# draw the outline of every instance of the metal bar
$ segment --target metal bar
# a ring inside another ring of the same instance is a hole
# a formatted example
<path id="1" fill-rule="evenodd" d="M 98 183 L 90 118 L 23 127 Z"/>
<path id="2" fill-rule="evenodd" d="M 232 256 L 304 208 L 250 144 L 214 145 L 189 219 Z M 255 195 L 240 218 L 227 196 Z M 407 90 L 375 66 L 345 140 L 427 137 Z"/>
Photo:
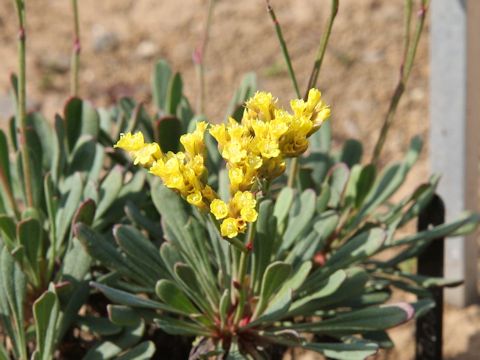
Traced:
<path id="1" fill-rule="evenodd" d="M 416 321 L 416 360 L 442 360 L 443 330 L 443 288 L 433 288 L 430 293 L 437 306 Z M 440 238 L 433 241 L 418 258 L 417 273 L 421 275 L 436 277 L 443 277 L 444 273 L 444 238 Z M 436 194 L 426 209 L 420 214 L 417 227 L 419 232 L 427 229 L 431 226 L 436 226 L 445 222 L 445 208 L 443 202 Z"/>

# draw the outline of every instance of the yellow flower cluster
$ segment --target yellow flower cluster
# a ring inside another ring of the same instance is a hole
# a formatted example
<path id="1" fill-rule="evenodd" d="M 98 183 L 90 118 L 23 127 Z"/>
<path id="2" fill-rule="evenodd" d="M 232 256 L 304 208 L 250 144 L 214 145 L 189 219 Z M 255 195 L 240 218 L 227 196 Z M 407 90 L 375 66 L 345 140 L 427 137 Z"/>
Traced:
<path id="1" fill-rule="evenodd" d="M 194 132 L 189 134 L 183 135 L 180 140 L 186 152 L 171 153 L 163 154 L 160 149 L 158 143 L 144 143 L 144 139 L 142 133 L 130 134 L 132 133 L 122 134 L 120 139 L 115 146 L 124 149 L 132 156 L 135 164 L 139 164 L 148 168 L 151 173 L 161 178 L 165 186 L 176 191 L 191 204 L 196 206 L 201 209 L 208 210 L 211 203 L 217 196 L 214 190 L 206 184 L 208 173 L 205 164 L 205 151 L 204 134 L 208 125 L 204 122 L 199 122 Z"/>
<path id="2" fill-rule="evenodd" d="M 257 92 L 254 97 L 246 102 L 246 107 L 240 124 L 231 118 L 228 125 L 223 124 L 214 126 L 210 129 L 211 135 L 217 140 L 222 157 L 226 160 L 231 187 L 231 193 L 251 190 L 257 180 L 265 180 L 269 181 L 281 175 L 285 170 L 285 158 L 299 156 L 308 149 L 308 137 L 320 128 L 321 124 L 330 117 L 330 109 L 321 98 L 321 93 L 316 89 L 310 89 L 307 100 L 299 99 L 291 100 L 292 114 L 276 106 L 278 101 L 271 93 Z"/>
<path id="3" fill-rule="evenodd" d="M 248 223 L 253 223 L 257 220 L 256 201 L 254 192 L 261 181 L 270 181 L 279 176 L 285 171 L 285 158 L 298 156 L 307 150 L 308 144 L 308 137 L 315 132 L 330 115 L 330 109 L 321 98 L 321 93 L 315 89 L 310 89 L 306 102 L 302 99 L 292 100 L 290 104 L 293 114 L 276 106 L 278 101 L 271 93 L 257 92 L 254 97 L 247 101 L 242 120 L 239 124 L 234 119 L 230 119 L 228 124 L 215 125 L 210 128 L 210 134 L 217 140 L 220 153 L 227 163 L 230 186 L 231 200 L 227 203 L 221 200 L 215 192 L 207 183 L 208 173 L 205 164 L 206 151 L 204 137 L 208 125 L 204 122 L 199 122 L 194 132 L 184 135 L 180 139 L 185 151 L 176 153 L 170 152 L 163 154 L 158 143 L 145 143 L 142 133 L 130 134 L 123 134 L 115 146 L 125 150 L 132 156 L 134 163 L 148 168 L 152 174 L 160 177 L 165 185 L 178 193 L 191 204 L 205 211 L 210 211 L 217 220 L 222 220 L 220 227 L 221 235 L 232 238 L 245 231 Z"/>

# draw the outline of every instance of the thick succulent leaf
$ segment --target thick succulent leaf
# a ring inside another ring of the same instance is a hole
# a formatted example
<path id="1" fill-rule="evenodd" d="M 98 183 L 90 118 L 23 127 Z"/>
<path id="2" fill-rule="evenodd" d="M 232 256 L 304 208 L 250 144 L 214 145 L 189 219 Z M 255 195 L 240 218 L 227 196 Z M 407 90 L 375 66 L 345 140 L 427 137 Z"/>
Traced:
<path id="1" fill-rule="evenodd" d="M 318 281 L 324 278 L 338 269 L 344 268 L 350 265 L 364 260 L 368 258 L 379 251 L 382 247 L 386 238 L 386 234 L 385 231 L 379 228 L 374 228 L 367 231 L 362 232 L 349 240 L 335 252 L 328 259 L 324 266 L 314 272 L 312 278 Z"/>
<path id="2" fill-rule="evenodd" d="M 253 245 L 252 262 L 252 278 L 254 289 L 257 294 L 260 290 L 261 281 L 266 268 L 270 264 L 274 246 L 276 226 L 276 216 L 272 217 L 273 203 L 271 200 L 267 199 L 260 203 L 258 213 L 259 213 L 256 225 L 256 234 Z"/>
<path id="3" fill-rule="evenodd" d="M 147 231 L 151 238 L 155 239 L 157 242 L 163 240 L 163 231 L 159 223 L 158 219 L 153 220 L 131 201 L 127 201 L 127 202 L 124 208 L 126 214 L 130 221 L 138 227 Z"/>
<path id="4" fill-rule="evenodd" d="M 176 152 L 179 150 L 180 142 L 180 137 L 182 133 L 182 125 L 179 119 L 173 116 L 166 116 L 159 119 L 155 122 L 155 138 L 164 153 L 171 151 Z"/>
<path id="5" fill-rule="evenodd" d="M 365 287 L 370 277 L 364 269 L 356 267 L 352 267 L 345 270 L 347 277 L 331 295 L 322 297 L 308 303 L 301 307 L 301 314 L 310 314 L 315 313 L 318 309 L 333 308 L 338 304 L 341 304 L 350 300 L 353 298 L 358 298 L 366 291 Z M 299 290 L 299 299 L 313 292 L 317 291 L 321 285 L 326 283 L 321 280 L 316 280 L 315 278 L 309 277 L 303 286 Z"/>
<path id="6" fill-rule="evenodd" d="M 309 138 L 309 146 L 312 151 L 316 151 L 326 153 L 330 152 L 331 144 L 331 126 L 330 121 L 327 121 L 321 125 L 323 126 Z"/>
<path id="7" fill-rule="evenodd" d="M 369 214 L 393 195 L 404 182 L 407 175 L 413 165 L 417 160 L 422 147 L 422 143 L 420 138 L 416 137 L 412 141 L 408 152 L 403 163 L 394 164 L 386 168 L 378 178 L 374 184 L 371 190 L 366 197 L 364 203 L 360 209 L 358 214 L 352 223 L 353 227 L 357 226 L 365 216 Z"/>
<path id="8" fill-rule="evenodd" d="M 71 222 L 77 210 L 81 200 L 83 187 L 82 179 L 79 173 L 77 173 L 67 179 L 63 193 L 62 193 L 58 209 L 56 213 L 55 225 L 57 233 L 57 249 L 61 246 L 70 228 Z"/>
<path id="9" fill-rule="evenodd" d="M 168 312 L 179 313 L 176 309 L 164 304 L 151 300 L 133 295 L 127 292 L 115 289 L 105 285 L 91 281 L 90 285 L 100 291 L 108 298 L 113 302 L 122 305 L 150 309 L 157 310 L 170 311 Z"/>
<path id="10" fill-rule="evenodd" d="M 155 352 L 155 344 L 151 341 L 146 341 L 139 344 L 116 358 L 116 360 L 148 360 L 152 358 Z"/>
<path id="11" fill-rule="evenodd" d="M 68 148 L 72 151 L 77 141 L 81 135 L 89 135 L 97 138 L 99 130 L 99 124 L 100 120 L 97 111 L 88 103 L 76 97 L 72 98 L 66 103 L 64 111 L 65 127 L 66 131 Z"/>
<path id="12" fill-rule="evenodd" d="M 353 139 L 349 139 L 344 142 L 343 147 L 341 151 L 339 161 L 346 164 L 350 169 L 356 164 L 360 163 L 363 153 L 363 148 L 362 143 L 357 140 Z"/>
<path id="13" fill-rule="evenodd" d="M 0 291 L 1 295 L 2 309 L 8 308 L 9 316 L 12 320 L 11 332 L 15 334 L 12 339 L 17 354 L 24 353 L 26 350 L 26 341 L 23 327 L 24 319 L 24 305 L 26 290 L 26 278 L 18 265 L 5 247 L 0 245 Z"/>
<path id="14" fill-rule="evenodd" d="M 311 332 L 319 334 L 339 335 L 346 334 L 360 334 L 367 331 L 375 331 L 388 329 L 403 323 L 409 320 L 414 316 L 415 310 L 413 306 L 407 303 L 399 303 L 367 308 L 344 313 L 338 315 L 329 319 L 323 319 L 318 322 L 299 324 L 294 324 L 289 327 L 295 330 Z"/>
<path id="15" fill-rule="evenodd" d="M 310 170 L 310 176 L 318 189 L 322 184 L 323 184 L 329 170 L 334 164 L 334 160 L 332 157 L 325 153 L 312 150 L 312 152 L 306 156 L 300 158 L 302 168 Z"/>
<path id="16" fill-rule="evenodd" d="M 6 196 L 7 192 L 12 193 L 12 182 L 10 166 L 9 159 L 9 152 L 7 140 L 5 133 L 0 129 L 0 187 L 1 191 L 0 200 L 3 199 L 3 204 L 8 204 L 11 208 L 13 204 L 10 203 Z"/>
<path id="17" fill-rule="evenodd" d="M 139 263 L 146 267 L 148 271 L 152 272 L 152 275 L 158 278 L 165 278 L 167 274 L 163 265 L 158 249 L 147 239 L 144 236 L 140 231 L 130 226 L 119 225 L 114 228 L 114 236 L 117 243 L 127 255 Z"/>
<path id="18" fill-rule="evenodd" d="M 83 360 L 103 360 L 112 359 L 126 349 L 132 347 L 140 341 L 145 331 L 145 325 L 143 321 L 139 321 L 139 323 L 134 326 L 128 327 L 118 335 L 106 338 L 107 340 L 101 342 L 94 346 L 88 351 Z"/>
<path id="19" fill-rule="evenodd" d="M 296 239 L 305 231 L 306 231 L 315 213 L 315 206 L 316 196 L 313 190 L 309 189 L 304 191 L 301 195 L 300 198 L 295 201 L 292 208 L 284 236 L 280 246 L 280 250 L 284 250 L 289 249 Z"/>
<path id="20" fill-rule="evenodd" d="M 122 331 L 122 327 L 118 325 L 111 322 L 108 318 L 89 316 L 80 317 L 77 321 L 77 324 L 81 326 L 82 329 L 91 333 L 94 333 L 101 336 L 105 336 L 118 334 Z"/>
<path id="21" fill-rule="evenodd" d="M 182 78 L 180 73 L 175 73 L 174 77 L 171 77 L 168 85 L 168 89 L 167 96 L 165 102 L 165 113 L 172 115 L 176 115 L 178 107 L 182 98 L 183 94 L 183 83 Z"/>
<path id="22" fill-rule="evenodd" d="M 155 319 L 155 323 L 163 330 L 167 333 L 172 335 L 191 336 L 197 336 L 201 335 L 206 336 L 212 336 L 209 330 L 198 325 L 192 322 L 172 318 L 165 316 L 160 317 L 162 318 Z"/>
<path id="23" fill-rule="evenodd" d="M 47 360 L 53 358 L 53 354 L 55 350 L 55 343 L 57 326 L 57 322 L 59 314 L 59 302 L 55 293 L 51 291 L 47 291 L 37 299 L 33 305 L 33 312 L 35 323 L 36 343 L 38 354 L 36 355 L 38 359 Z"/>
<path id="24" fill-rule="evenodd" d="M 263 277 L 259 299 L 255 312 L 254 317 L 257 317 L 263 313 L 267 306 L 269 302 L 282 286 L 285 280 L 289 277 L 292 270 L 291 265 L 283 262 L 278 261 L 270 264 L 266 269 Z"/>
<path id="25" fill-rule="evenodd" d="M 347 278 L 347 273 L 343 270 L 338 270 L 330 276 L 327 280 L 322 282 L 320 285 L 316 286 L 316 290 L 307 295 L 299 297 L 299 299 L 293 303 L 290 309 L 290 313 L 301 313 L 299 310 L 306 304 L 313 300 L 316 300 L 328 297 L 334 295 L 336 291 L 340 288 Z"/>
<path id="26" fill-rule="evenodd" d="M 2 240 L 5 245 L 9 251 L 12 251 L 16 244 L 16 224 L 12 217 L 5 214 L 0 214 L 0 235 L 2 236 Z"/>
<path id="27" fill-rule="evenodd" d="M 284 223 L 287 218 L 290 209 L 294 199 L 295 191 L 289 187 L 285 187 L 279 193 L 274 206 L 273 215 L 277 220 L 277 227 L 279 227 L 279 233 L 283 233 L 284 227 Z"/>
<path id="28" fill-rule="evenodd" d="M 190 315 L 198 313 L 198 310 L 189 299 L 182 290 L 178 288 L 174 282 L 167 280 L 163 279 L 158 281 L 156 287 L 156 293 L 160 300 L 170 306 L 187 315 Z"/>
<path id="29" fill-rule="evenodd" d="M 362 343 L 353 343 L 349 344 L 341 343 L 308 343 L 302 346 L 303 348 L 320 353 L 327 357 L 329 359 L 348 360 L 352 360 L 365 359 L 371 356 L 376 354 L 378 350 L 378 346 L 376 343 L 368 342 Z"/>
<path id="30" fill-rule="evenodd" d="M 138 311 L 128 306 L 120 305 L 115 305 L 109 304 L 107 306 L 108 316 L 111 322 L 118 325 L 123 326 L 132 326 L 138 323 L 141 317 Z"/>
<path id="31" fill-rule="evenodd" d="M 17 238 L 21 246 L 23 246 L 25 252 L 26 258 L 32 269 L 37 276 L 40 276 L 39 271 L 39 260 L 44 256 L 41 252 L 43 247 L 43 230 L 41 224 L 39 220 L 32 218 L 20 221 L 17 225 Z"/>
<path id="32" fill-rule="evenodd" d="M 130 259 L 123 256 L 113 244 L 81 222 L 75 226 L 75 234 L 85 248 L 89 255 L 98 260 L 105 266 L 113 270 L 117 271 L 125 277 L 133 280 L 142 285 L 152 286 L 152 288 L 158 279 L 139 264 L 135 263 Z"/>
<path id="33" fill-rule="evenodd" d="M 123 184 L 123 175 L 121 169 L 117 166 L 110 171 L 102 182 L 100 186 L 100 198 L 98 203 L 96 212 L 95 216 L 98 220 L 100 218 L 107 212 L 118 196 Z"/>
<path id="34" fill-rule="evenodd" d="M 171 68 L 165 60 L 159 60 L 155 66 L 152 79 L 152 90 L 154 103 L 159 110 L 165 111 L 166 107 L 165 107 L 168 88 L 172 74 Z"/>
<path id="35" fill-rule="evenodd" d="M 339 206 L 342 200 L 345 193 L 347 184 L 350 176 L 350 171 L 347 165 L 343 163 L 339 163 L 330 169 L 328 178 L 328 182 L 330 186 L 330 195 L 328 205 L 331 208 L 335 208 Z"/>

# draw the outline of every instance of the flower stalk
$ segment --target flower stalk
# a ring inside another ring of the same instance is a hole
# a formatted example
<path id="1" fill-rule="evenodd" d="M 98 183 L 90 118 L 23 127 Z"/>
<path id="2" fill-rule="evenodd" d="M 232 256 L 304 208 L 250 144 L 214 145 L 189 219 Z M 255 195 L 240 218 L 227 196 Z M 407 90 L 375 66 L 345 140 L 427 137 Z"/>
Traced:
<path id="1" fill-rule="evenodd" d="M 424 27 L 428 6 L 428 0 L 422 0 L 420 9 L 417 15 L 417 25 L 412 40 L 410 32 L 412 13 L 412 0 L 405 0 L 405 15 L 404 44 L 405 48 L 401 66 L 399 80 L 393 94 L 377 141 L 373 152 L 372 161 L 373 164 L 378 164 L 379 159 L 389 131 L 394 120 L 397 108 L 404 92 L 411 73 L 421 35 Z"/>
<path id="2" fill-rule="evenodd" d="M 205 56 L 209 40 L 214 8 L 216 0 L 209 0 L 207 11 L 207 19 L 205 25 L 202 42 L 200 46 L 195 49 L 193 56 L 193 60 L 196 68 L 199 91 L 197 109 L 200 114 L 205 114 L 206 89 L 205 80 Z"/>
<path id="3" fill-rule="evenodd" d="M 78 4 L 78 0 L 72 0 L 72 7 L 74 26 L 74 31 L 72 51 L 71 62 L 71 76 L 70 91 L 72 96 L 77 96 L 79 89 L 79 79 L 80 59 L 81 45 L 80 34 L 79 17 Z"/>
<path id="4" fill-rule="evenodd" d="M 332 0 L 331 7 L 331 14 L 323 35 L 320 41 L 320 45 L 316 57 L 312 71 L 310 75 L 306 92 L 303 100 L 307 100 L 309 91 L 312 88 L 316 87 L 318 77 L 330 37 L 331 32 L 335 18 L 338 12 L 339 0 Z M 295 92 L 299 99 L 301 96 L 292 62 L 280 24 L 272 7 L 269 0 L 266 0 L 267 9 L 275 28 L 277 36 L 288 70 Z M 299 168 L 299 157 L 295 157 L 290 160 L 287 186 L 294 188 Z"/>
<path id="5" fill-rule="evenodd" d="M 23 175 L 25 187 L 25 192 L 27 204 L 30 208 L 34 206 L 34 200 L 32 187 L 31 164 L 27 140 L 27 129 L 26 96 L 26 51 L 25 8 L 25 0 L 14 0 L 19 25 L 18 42 L 18 63 L 19 67 L 18 72 L 18 89 L 17 112 L 16 117 L 19 130 L 20 149 L 22 160 Z"/>

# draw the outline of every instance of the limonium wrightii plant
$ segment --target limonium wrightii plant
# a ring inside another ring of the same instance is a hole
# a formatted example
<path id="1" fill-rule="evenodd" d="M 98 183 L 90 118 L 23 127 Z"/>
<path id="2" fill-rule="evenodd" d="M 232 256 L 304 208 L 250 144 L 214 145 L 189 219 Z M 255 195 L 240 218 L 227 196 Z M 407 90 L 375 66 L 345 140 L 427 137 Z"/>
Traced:
<path id="1" fill-rule="evenodd" d="M 110 281 L 92 284 L 118 305 L 109 305 L 109 314 L 112 321 L 122 323 L 122 317 L 145 317 L 170 334 L 197 337 L 190 357 L 267 358 L 272 344 L 309 349 L 333 358 L 364 358 L 376 352 L 379 346 L 392 346 L 385 329 L 402 323 L 434 306 L 431 300 L 424 299 L 412 304 L 403 303 L 383 305 L 390 298 L 392 285 L 425 297 L 429 286 L 444 286 L 459 283 L 407 274 L 396 268 L 399 263 L 417 255 L 421 248 L 440 235 L 467 232 L 478 219 L 474 216 L 467 216 L 454 223 L 400 239 L 394 239 L 395 231 L 417 215 L 433 196 L 436 180 L 417 189 L 414 194 L 385 213 L 376 208 L 392 193 L 387 180 L 398 181 L 399 175 L 388 170 L 377 179 L 364 177 L 372 170 L 359 164 L 336 165 L 316 184 L 317 175 L 311 176 L 309 189 L 283 187 L 286 159 L 301 156 L 308 150 L 308 138 L 317 134 L 321 126 L 330 116 L 330 110 L 317 89 L 311 89 L 306 100 L 291 100 L 291 112 L 278 108 L 276 99 L 269 93 L 258 92 L 246 102 L 242 118 L 239 122 L 231 118 L 226 124 L 210 125 L 202 121 L 195 124 L 195 130 L 179 137 L 185 151 L 163 153 L 159 144 L 145 142 L 141 132 L 123 134 L 115 146 L 127 151 L 135 164 L 145 167 L 159 181 L 151 180 L 153 201 L 161 214 L 165 241 L 157 250 L 140 230 L 120 224 L 113 232 L 121 251 L 112 247 L 110 255 L 104 251 L 109 242 L 84 225 L 77 225 L 76 232 L 89 251 L 127 282 Z M 219 153 L 226 166 L 221 175 L 220 184 L 228 184 L 228 188 L 213 189 L 208 183 L 207 154 L 206 141 L 209 135 L 216 140 Z M 386 261 L 372 260 L 373 254 L 401 245 L 408 246 Z M 402 173 L 412 166 L 420 144 L 415 139 L 404 163 Z M 150 286 L 142 287 L 128 269 L 132 266 L 149 279 Z M 316 167 L 326 167 L 325 160 L 311 160 L 312 152 L 302 160 L 316 162 Z M 150 300 L 134 295 L 135 289 L 154 298 Z M 340 158 L 351 158 L 346 149 Z M 365 185 L 369 189 L 365 195 L 360 191 Z"/>
<path id="2" fill-rule="evenodd" d="M 102 262 L 110 271 L 102 280 L 91 284 L 115 303 L 108 306 L 110 320 L 121 325 L 139 317 L 173 335 L 195 338 L 189 358 L 269 358 L 274 348 L 301 347 L 338 359 L 363 359 L 380 349 L 393 346 L 386 330 L 423 313 L 435 305 L 429 298 L 429 287 L 455 285 L 459 282 L 416 275 L 403 270 L 402 263 L 417 256 L 436 238 L 470 232 L 478 222 L 478 216 L 468 214 L 453 223 L 442 225 L 411 235 L 397 235 L 399 230 L 416 218 L 430 204 L 439 178 L 434 176 L 396 204 L 390 202 L 418 157 L 421 147 L 420 138 L 414 138 L 404 160 L 382 169 L 378 166 L 378 157 L 409 75 L 428 5 L 422 0 L 416 32 L 410 33 L 413 1 L 406 1 L 406 39 L 401 78 L 390 107 L 371 163 L 361 164 L 362 144 L 350 139 L 340 151 L 332 151 L 329 120 L 330 110 L 315 87 L 339 1 L 332 1 L 332 13 L 321 42 L 305 98 L 301 99 L 296 79 L 279 23 L 271 6 L 267 8 L 273 20 L 298 98 L 291 101 L 290 110 L 280 108 L 275 97 L 267 92 L 252 92 L 254 85 L 251 77 L 246 77 L 235 97 L 236 104 L 246 100 L 242 106 L 230 108 L 233 117 L 223 124 L 209 125 L 198 117 L 185 119 L 177 110 L 177 122 L 190 132 L 180 137 L 173 133 L 162 143 L 148 142 L 140 132 L 128 132 L 121 135 L 115 147 L 125 150 L 136 164 L 145 167 L 150 174 L 150 194 L 161 217 L 161 230 L 152 228 L 147 216 L 134 227 L 120 224 L 114 228 L 113 234 L 118 247 L 83 223 L 76 226 L 76 234 L 91 255 Z M 388 303 L 394 287 L 423 298 L 414 303 Z M 174 85 L 175 79 L 161 62 L 156 78 Z M 375 258 L 376 254 L 392 249 L 391 255 Z M 284 174 L 288 161 L 290 167 L 288 178 Z M 171 86 L 166 98 L 174 98 Z"/>

